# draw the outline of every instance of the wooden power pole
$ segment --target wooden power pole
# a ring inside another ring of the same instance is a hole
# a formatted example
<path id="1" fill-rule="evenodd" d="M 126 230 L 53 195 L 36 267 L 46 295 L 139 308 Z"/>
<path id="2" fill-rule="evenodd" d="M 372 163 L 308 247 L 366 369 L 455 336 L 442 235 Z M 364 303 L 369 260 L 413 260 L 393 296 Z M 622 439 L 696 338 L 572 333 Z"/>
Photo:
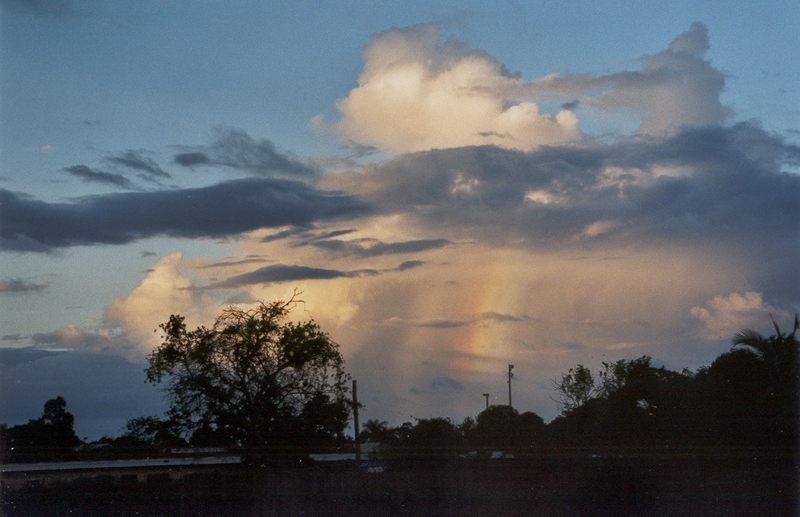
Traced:
<path id="1" fill-rule="evenodd" d="M 511 382 L 513 375 L 512 371 L 514 367 L 514 365 L 509 363 L 508 368 L 508 404 L 510 408 L 513 408 L 512 403 L 512 393 Z"/>
<path id="2" fill-rule="evenodd" d="M 359 425 L 359 420 L 358 407 L 359 407 L 357 395 L 357 381 L 354 379 L 352 382 L 352 404 L 353 408 L 354 430 L 355 449 L 356 461 L 357 463 L 360 462 L 360 453 L 359 432 L 360 434 Z"/>

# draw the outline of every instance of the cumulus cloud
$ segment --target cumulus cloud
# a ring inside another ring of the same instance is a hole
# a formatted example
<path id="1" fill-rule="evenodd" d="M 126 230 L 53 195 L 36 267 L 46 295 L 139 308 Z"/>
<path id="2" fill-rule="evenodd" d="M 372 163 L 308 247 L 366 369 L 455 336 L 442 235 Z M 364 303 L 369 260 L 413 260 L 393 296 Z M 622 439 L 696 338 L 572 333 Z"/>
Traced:
<path id="1" fill-rule="evenodd" d="M 359 144 L 403 152 L 472 145 L 493 144 L 509 148 L 530 149 L 541 145 L 575 141 L 581 138 L 574 113 L 565 109 L 553 115 L 542 113 L 534 102 L 520 100 L 507 93 L 518 88 L 519 79 L 510 74 L 502 65 L 485 53 L 467 48 L 464 44 L 452 38 L 442 43 L 438 26 L 428 24 L 399 29 L 395 28 L 373 36 L 363 52 L 364 66 L 358 80 L 358 86 L 336 104 L 342 116 L 336 127 L 348 139 Z"/>
<path id="2" fill-rule="evenodd" d="M 133 189 L 137 187 L 127 178 L 120 174 L 111 173 L 91 168 L 85 165 L 76 165 L 62 169 L 66 172 L 76 177 L 80 178 L 85 182 L 89 182 L 105 184 L 125 189 Z"/>
<path id="3" fill-rule="evenodd" d="M 279 152 L 271 141 L 267 140 L 256 141 L 243 130 L 232 128 L 217 128 L 216 133 L 216 140 L 210 145 L 188 149 L 174 156 L 174 162 L 185 167 L 206 166 L 222 166 L 230 169 L 242 171 L 252 175 L 268 177 L 283 177 L 296 179 L 310 178 L 317 172 L 313 167 L 292 156 Z"/>
<path id="4" fill-rule="evenodd" d="M 226 237 L 261 228 L 289 225 L 308 225 L 313 221 L 353 216 L 367 212 L 367 205 L 351 196 L 337 192 L 317 190 L 303 183 L 286 180 L 251 178 L 226 182 L 206 187 L 90 196 L 67 203 L 49 203 L 32 199 L 25 195 L 0 188 L 0 219 L 4 220 L 0 232 L 3 248 L 15 251 L 46 251 L 67 246 L 101 244 L 121 244 L 147 237 L 162 235 L 177 237 Z"/>
<path id="5" fill-rule="evenodd" d="M 123 356 L 127 356 L 135 352 L 136 346 L 124 335 L 119 335 L 106 328 L 102 328 L 94 330 L 89 330 L 70 324 L 56 331 L 32 334 L 31 341 L 38 346 L 47 346 L 55 349 L 80 351 L 85 352 L 104 353 L 108 352 Z"/>
<path id="6" fill-rule="evenodd" d="M 115 298 L 105 310 L 103 316 L 103 323 L 106 327 L 119 330 L 134 347 L 134 352 L 143 355 L 160 343 L 160 335 L 156 330 L 159 324 L 166 322 L 171 314 L 180 314 L 186 318 L 187 325 L 191 327 L 212 321 L 217 312 L 217 306 L 206 296 L 193 289 L 194 285 L 192 280 L 182 272 L 182 253 L 174 253 L 160 259 L 139 285 L 124 298 Z"/>
<path id="7" fill-rule="evenodd" d="M 636 71 L 624 71 L 601 76 L 581 75 L 551 75 L 524 85 L 534 96 L 560 95 L 565 96 L 582 95 L 580 105 L 601 110 L 621 108 L 631 109 L 640 116 L 639 133 L 656 135 L 670 133 L 686 126 L 702 126 L 722 123 L 731 113 L 730 109 L 722 105 L 719 98 L 725 87 L 725 75 L 704 58 L 710 46 L 707 26 L 696 21 L 690 26 L 689 30 L 677 36 L 664 51 L 640 57 L 640 69 Z"/>
<path id="8" fill-rule="evenodd" d="M 601 75 L 554 74 L 532 80 L 525 80 L 508 72 L 504 66 L 482 51 L 470 49 L 463 43 L 452 38 L 442 42 L 439 28 L 432 24 L 390 29 L 372 37 L 363 52 L 364 65 L 356 87 L 336 105 L 342 115 L 336 126 L 347 140 L 395 151 L 404 152 L 489 144 L 511 149 L 530 150 L 541 146 L 580 142 L 586 138 L 579 129 L 578 116 L 582 109 L 593 110 L 596 117 L 610 111 L 626 110 L 639 116 L 639 134 L 660 135 L 675 132 L 681 128 L 718 124 L 730 116 L 730 110 L 721 104 L 719 97 L 725 87 L 725 76 L 705 58 L 709 45 L 708 29 L 703 23 L 695 22 L 660 52 L 640 57 L 640 69 Z M 540 103 L 562 105 L 555 113 L 541 112 Z"/>
<path id="9" fill-rule="evenodd" d="M 185 317 L 187 325 L 194 326 L 210 323 L 219 311 L 219 305 L 195 288 L 192 279 L 183 273 L 182 253 L 176 252 L 160 259 L 148 272 L 143 281 L 125 297 L 116 298 L 105 308 L 99 323 L 93 328 L 69 324 L 55 331 L 35 333 L 27 339 L 36 347 L 51 351 L 71 351 L 117 355 L 132 361 L 140 361 L 160 342 L 161 336 L 157 331 L 159 325 L 167 321 L 171 314 L 179 314 Z"/>
<path id="10" fill-rule="evenodd" d="M 724 296 L 717 296 L 708 301 L 704 306 L 696 306 L 691 309 L 690 314 L 702 322 L 709 337 L 714 338 L 729 338 L 742 329 L 757 329 L 769 326 L 770 317 L 775 317 L 778 321 L 792 318 L 789 312 L 773 306 L 765 302 L 761 292 L 748 291 L 744 293 L 734 292 Z"/>

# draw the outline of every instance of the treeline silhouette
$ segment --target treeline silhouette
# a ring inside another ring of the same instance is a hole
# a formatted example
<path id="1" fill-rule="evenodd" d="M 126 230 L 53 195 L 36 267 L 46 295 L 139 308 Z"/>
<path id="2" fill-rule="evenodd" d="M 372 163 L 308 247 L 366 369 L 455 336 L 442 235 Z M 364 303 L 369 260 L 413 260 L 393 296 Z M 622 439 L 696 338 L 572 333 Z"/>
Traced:
<path id="1" fill-rule="evenodd" d="M 379 442 L 384 457 L 477 455 L 500 449 L 516 456 L 579 449 L 630 451 L 690 452 L 759 448 L 780 450 L 796 459 L 798 440 L 798 390 L 800 382 L 796 317 L 792 332 L 782 332 L 776 323 L 774 334 L 765 337 L 751 330 L 742 330 L 733 339 L 731 350 L 719 356 L 708 366 L 693 372 L 686 370 L 678 372 L 654 366 L 649 356 L 603 364 L 601 369 L 594 372 L 580 364 L 553 381 L 554 392 L 563 412 L 547 425 L 537 414 L 497 404 L 457 424 L 446 418 L 419 419 L 394 427 L 380 420 L 366 420 L 360 433 L 359 442 Z M 242 442 L 207 411 L 190 427 L 173 413 L 164 418 L 152 416 L 131 419 L 120 437 L 105 437 L 92 444 L 83 444 L 74 433 L 74 417 L 66 409 L 66 401 L 60 396 L 46 402 L 41 417 L 10 428 L 3 427 L 5 462 L 62 459 L 102 455 L 109 456 L 159 451 L 177 447 L 223 447 L 231 449 L 298 454 L 327 449 L 353 447 L 352 439 L 344 435 L 347 413 L 343 397 L 333 402 L 318 395 L 307 398 L 299 410 L 260 415 L 256 422 L 269 422 L 269 430 L 250 429 L 262 442 Z M 337 385 L 341 396 L 341 378 Z"/>

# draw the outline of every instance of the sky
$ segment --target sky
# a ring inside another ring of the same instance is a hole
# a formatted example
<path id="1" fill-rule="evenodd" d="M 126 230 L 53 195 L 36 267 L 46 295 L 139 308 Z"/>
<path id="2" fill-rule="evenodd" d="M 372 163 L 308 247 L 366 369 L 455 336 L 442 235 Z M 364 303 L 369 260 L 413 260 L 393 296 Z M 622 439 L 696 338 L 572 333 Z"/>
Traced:
<path id="1" fill-rule="evenodd" d="M 64 395 L 82 438 L 119 435 L 128 419 L 165 410 L 163 393 L 144 382 L 145 356 L 160 342 L 156 327 L 177 313 L 191 325 L 209 324 L 226 305 L 285 299 L 300 291 L 293 318 L 315 320 L 339 345 L 365 407 L 361 416 L 398 424 L 418 418 L 475 416 L 489 402 L 507 403 L 507 364 L 514 364 L 513 405 L 549 420 L 559 414 L 551 381 L 572 366 L 650 355 L 656 365 L 696 370 L 730 347 L 730 338 L 743 327 L 770 332 L 770 315 L 785 328 L 800 309 L 800 59 L 800 9 L 795 2 L 544 2 L 206 2 L 3 0 L 0 4 L 0 423 L 17 424 L 39 416 L 44 400 Z"/>

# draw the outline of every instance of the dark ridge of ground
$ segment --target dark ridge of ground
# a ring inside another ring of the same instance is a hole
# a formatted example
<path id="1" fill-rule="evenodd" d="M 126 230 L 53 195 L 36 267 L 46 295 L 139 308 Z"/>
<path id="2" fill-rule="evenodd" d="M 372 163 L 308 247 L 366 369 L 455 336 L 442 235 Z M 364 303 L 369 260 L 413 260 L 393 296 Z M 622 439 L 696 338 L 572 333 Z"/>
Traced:
<path id="1" fill-rule="evenodd" d="M 662 515 L 701 516 L 798 515 L 798 473 L 794 455 L 739 451 L 733 454 L 650 454 L 622 455 L 556 454 L 502 460 L 420 457 L 383 463 L 384 472 L 368 472 L 369 463 L 358 468 L 353 464 L 318 464 L 293 467 L 260 465 L 220 467 L 196 472 L 175 480 L 169 473 L 150 475 L 146 481 L 137 481 L 135 473 L 121 478 L 83 477 L 71 481 L 4 483 L 2 511 L 7 516 L 112 515 L 195 515 L 199 516 L 300 515 L 380 516 L 385 515 L 453 516 L 470 515 L 522 515 L 587 516 Z"/>

